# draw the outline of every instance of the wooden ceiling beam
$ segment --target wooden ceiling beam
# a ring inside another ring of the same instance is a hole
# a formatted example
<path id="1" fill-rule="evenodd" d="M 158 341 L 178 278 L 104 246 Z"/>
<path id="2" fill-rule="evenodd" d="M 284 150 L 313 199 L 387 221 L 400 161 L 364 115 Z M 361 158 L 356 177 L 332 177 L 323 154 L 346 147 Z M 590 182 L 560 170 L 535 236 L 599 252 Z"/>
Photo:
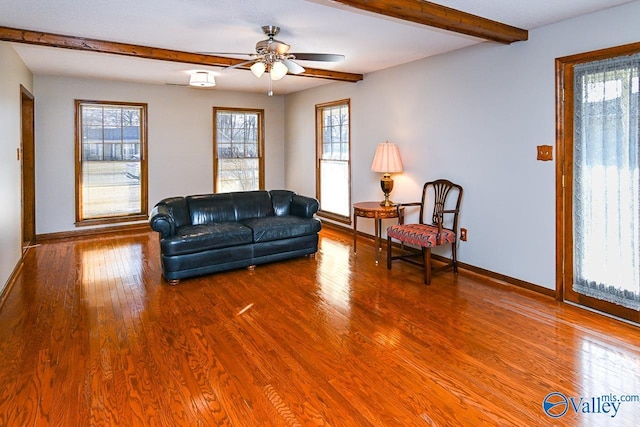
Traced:
<path id="1" fill-rule="evenodd" d="M 528 39 L 528 31 L 437 4 L 422 0 L 333 0 L 339 3 L 359 9 L 395 18 L 480 38 L 505 44 L 509 44 L 519 41 L 524 41 Z"/>
<path id="2" fill-rule="evenodd" d="M 124 43 L 62 35 L 0 26 L 0 40 L 11 42 L 100 53 L 121 55 L 140 58 L 212 66 L 227 67 L 245 62 L 247 60 L 158 48 Z M 350 82 L 356 82 L 363 79 L 363 75 L 336 71 L 310 68 L 305 67 L 305 72 L 298 75 L 309 77 Z M 249 70 L 250 63 L 237 68 Z"/>

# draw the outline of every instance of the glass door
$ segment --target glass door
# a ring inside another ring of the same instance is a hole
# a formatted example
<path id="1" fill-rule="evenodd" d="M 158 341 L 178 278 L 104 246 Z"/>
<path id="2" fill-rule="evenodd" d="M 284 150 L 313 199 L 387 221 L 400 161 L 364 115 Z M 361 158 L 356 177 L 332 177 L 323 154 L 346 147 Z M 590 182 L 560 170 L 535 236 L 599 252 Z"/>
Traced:
<path id="1" fill-rule="evenodd" d="M 574 64 L 572 68 L 571 90 L 572 98 L 567 100 L 567 108 L 572 114 L 568 124 L 565 156 L 566 173 L 565 180 L 571 184 L 565 187 L 564 205 L 571 204 L 566 210 L 565 225 L 572 232 L 565 245 L 563 292 L 564 299 L 634 321 L 640 320 L 640 195 L 639 85 L 640 53 Z"/>

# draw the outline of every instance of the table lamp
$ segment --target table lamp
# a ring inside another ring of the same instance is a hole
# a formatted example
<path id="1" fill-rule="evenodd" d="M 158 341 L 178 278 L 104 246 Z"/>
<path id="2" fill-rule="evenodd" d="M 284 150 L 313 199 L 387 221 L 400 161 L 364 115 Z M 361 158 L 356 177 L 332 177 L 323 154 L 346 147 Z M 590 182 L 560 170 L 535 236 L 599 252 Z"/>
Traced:
<path id="1" fill-rule="evenodd" d="M 391 173 L 402 172 L 403 168 L 398 148 L 395 144 L 387 142 L 378 144 L 371 168 L 372 171 L 384 173 L 380 182 L 385 198 L 380 204 L 382 206 L 394 206 L 393 202 L 389 200 L 389 195 L 393 188 L 394 182 L 390 175 Z"/>

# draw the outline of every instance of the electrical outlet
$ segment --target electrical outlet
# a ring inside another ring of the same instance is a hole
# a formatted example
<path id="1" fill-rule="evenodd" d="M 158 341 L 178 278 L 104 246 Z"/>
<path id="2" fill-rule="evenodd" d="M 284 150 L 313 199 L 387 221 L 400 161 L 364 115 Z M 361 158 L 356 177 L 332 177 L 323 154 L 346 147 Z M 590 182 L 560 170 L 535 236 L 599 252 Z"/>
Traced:
<path id="1" fill-rule="evenodd" d="M 460 240 L 463 241 L 467 241 L 467 229 L 465 228 L 461 228 L 460 231 Z"/>

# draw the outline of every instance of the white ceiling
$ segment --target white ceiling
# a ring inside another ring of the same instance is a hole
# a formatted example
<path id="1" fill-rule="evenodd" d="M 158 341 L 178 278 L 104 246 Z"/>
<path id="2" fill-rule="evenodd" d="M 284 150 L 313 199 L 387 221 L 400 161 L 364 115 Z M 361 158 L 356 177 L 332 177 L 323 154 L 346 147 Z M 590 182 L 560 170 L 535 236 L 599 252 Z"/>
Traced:
<path id="1" fill-rule="evenodd" d="M 282 31 L 276 38 L 291 45 L 294 52 L 335 53 L 346 55 L 346 60 L 340 63 L 300 62 L 303 66 L 363 74 L 479 43 L 483 40 L 361 11 L 327 0 L 12 0 L 0 0 L 0 26 L 191 52 L 229 52 L 252 53 L 257 41 L 265 39 L 261 25 L 279 25 Z M 14 48 L 34 74 L 75 76 L 163 84 L 167 83 L 186 84 L 190 72 L 196 69 L 214 71 L 217 83 L 215 90 L 237 90 L 253 92 L 267 92 L 268 75 L 258 79 L 246 70 L 224 70 L 219 67 L 200 67 L 189 64 L 166 62 L 13 43 Z M 433 2 L 527 30 L 633 1 L 625 0 L 437 0 Z M 288 75 L 273 85 L 274 94 L 285 94 L 328 83 L 328 80 Z"/>

